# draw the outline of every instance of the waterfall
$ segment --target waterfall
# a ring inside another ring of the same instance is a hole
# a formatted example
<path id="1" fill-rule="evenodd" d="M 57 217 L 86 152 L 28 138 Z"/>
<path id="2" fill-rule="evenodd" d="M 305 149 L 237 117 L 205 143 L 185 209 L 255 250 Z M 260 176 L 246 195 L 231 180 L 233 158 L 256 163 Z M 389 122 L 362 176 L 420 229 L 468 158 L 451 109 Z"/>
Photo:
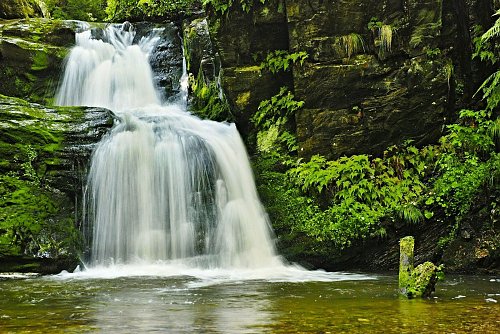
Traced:
<path id="1" fill-rule="evenodd" d="M 121 25 L 111 25 L 96 35 L 90 29 L 77 34 L 76 45 L 71 51 L 66 61 L 65 70 L 56 98 L 57 104 L 95 106 L 111 109 L 119 119 L 110 132 L 98 145 L 93 154 L 86 193 L 86 224 L 89 228 L 90 253 L 89 266 L 108 266 L 113 264 L 166 263 L 174 261 L 199 268 L 258 268 L 282 266 L 280 258 L 276 256 L 267 215 L 259 200 L 244 144 L 234 124 L 220 123 L 200 119 L 188 113 L 182 96 L 177 104 L 162 103 L 154 83 L 149 59 L 159 39 L 157 32 L 153 31 L 138 41 L 133 27 L 128 23 Z"/>

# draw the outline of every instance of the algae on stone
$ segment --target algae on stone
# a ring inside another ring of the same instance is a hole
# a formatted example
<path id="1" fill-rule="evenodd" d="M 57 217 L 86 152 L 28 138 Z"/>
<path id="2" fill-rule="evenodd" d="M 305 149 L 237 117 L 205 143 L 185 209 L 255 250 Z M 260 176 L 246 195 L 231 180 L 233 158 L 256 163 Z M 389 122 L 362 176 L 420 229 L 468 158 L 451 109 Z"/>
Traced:
<path id="1" fill-rule="evenodd" d="M 414 268 L 414 238 L 410 236 L 406 236 L 400 240 L 400 251 L 399 274 L 399 288 L 401 293 L 406 294 L 407 290 L 410 285 L 412 273 Z"/>
<path id="2" fill-rule="evenodd" d="M 430 297 L 431 293 L 435 291 L 435 285 L 442 272 L 442 268 L 435 265 L 431 262 L 425 262 L 414 268 L 414 239 L 412 236 L 408 236 L 400 239 L 400 252 L 399 275 L 399 290 L 401 294 L 409 298 L 423 297 L 424 298 Z"/>
<path id="3" fill-rule="evenodd" d="M 91 108 L 46 107 L 16 98 L 0 95 L 0 271 L 13 271 L 35 270 L 46 273 L 68 269 L 76 263 L 78 254 L 82 249 L 81 236 L 77 226 L 81 223 L 81 213 L 78 207 L 86 167 L 93 147 L 107 131 L 113 122 L 111 115 L 107 110 Z"/>
<path id="4" fill-rule="evenodd" d="M 50 104 L 56 90 L 64 58 L 67 54 L 70 46 L 74 44 L 75 33 L 78 29 L 78 24 L 74 22 L 41 19 L 7 21 L 0 23 L 0 79 L 7 84 L 0 85 L 0 94 L 19 97 L 46 104 Z"/>

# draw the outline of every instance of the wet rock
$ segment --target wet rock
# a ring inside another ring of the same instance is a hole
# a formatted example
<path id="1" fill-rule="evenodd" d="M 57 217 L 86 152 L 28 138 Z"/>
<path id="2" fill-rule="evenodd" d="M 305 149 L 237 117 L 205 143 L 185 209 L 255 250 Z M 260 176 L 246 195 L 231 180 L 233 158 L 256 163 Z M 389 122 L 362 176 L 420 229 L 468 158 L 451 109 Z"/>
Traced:
<path id="1" fill-rule="evenodd" d="M 411 235 L 400 239 L 400 252 L 399 275 L 399 287 L 400 293 L 410 298 L 421 297 L 425 298 L 430 297 L 431 293 L 435 291 L 435 285 L 438 279 L 438 274 L 442 270 L 430 262 L 425 262 L 414 268 L 414 239 Z"/>
<path id="2" fill-rule="evenodd" d="M 442 1 L 387 1 L 377 2 L 357 1 L 323 2 L 319 1 L 289 0 L 287 4 L 290 49 L 295 52 L 306 51 L 311 55 L 303 66 L 295 66 L 293 74 L 296 99 L 305 100 L 305 109 L 296 114 L 300 155 L 307 158 L 314 154 L 321 154 L 330 158 L 361 153 L 380 154 L 386 147 L 410 139 L 421 145 L 433 142 L 440 136 L 442 127 L 450 117 L 452 111 L 450 107 L 453 66 L 452 61 L 444 52 L 438 57 L 430 59 L 424 50 L 437 48 L 442 24 Z"/>
<path id="3" fill-rule="evenodd" d="M 75 265 L 81 245 L 81 236 L 77 229 L 81 221 L 81 206 L 87 166 L 94 146 L 113 124 L 112 114 L 104 109 L 89 108 L 47 107 L 31 103 L 15 98 L 0 95 L 0 264 L 0 271 L 46 272 L 57 272 Z"/>
<path id="4" fill-rule="evenodd" d="M 220 121 L 235 122 L 222 87 L 222 74 L 220 57 L 218 53 L 215 49 L 210 36 L 208 24 L 206 18 L 199 18 L 193 20 L 184 22 L 183 29 L 183 33 L 184 51 L 189 79 L 189 88 L 188 109 L 195 114 L 202 118 Z"/>
<path id="5" fill-rule="evenodd" d="M 220 67 L 218 56 L 210 38 L 208 23 L 206 18 L 200 18 L 185 23 L 183 28 L 184 34 L 185 55 L 187 63 L 187 69 L 195 78 L 198 77 L 200 70 L 205 81 L 210 82 L 217 80 Z"/>
<path id="6" fill-rule="evenodd" d="M 260 71 L 259 65 L 269 52 L 276 50 L 289 50 L 288 31 L 283 4 L 282 0 L 270 0 L 263 4 L 255 3 L 249 13 L 245 13 L 238 5 L 234 5 L 227 16 L 209 11 L 208 22 L 211 40 L 220 56 L 222 75 L 222 87 L 233 112 L 236 124 L 245 139 L 251 136 L 253 128 L 249 119 L 255 113 L 260 102 L 269 98 L 279 92 L 280 87 L 285 86 L 292 87 L 291 72 L 281 72 L 274 75 Z"/>
<path id="7" fill-rule="evenodd" d="M 152 33 L 161 38 L 154 50 L 151 51 L 150 62 L 154 75 L 154 81 L 157 87 L 161 88 L 161 92 L 165 100 L 175 100 L 180 91 L 180 79 L 182 74 L 183 56 L 180 34 L 180 28 L 176 24 L 169 22 L 162 24 L 157 24 L 146 22 L 133 23 L 136 30 L 136 34 L 134 42 L 138 42 L 142 38 Z"/>
<path id="8" fill-rule="evenodd" d="M 246 14 L 235 4 L 224 17 L 209 11 L 208 23 L 213 45 L 220 54 L 224 75 L 232 78 L 223 81 L 224 90 L 235 112 L 240 128 L 248 129 L 245 123 L 261 101 L 276 93 L 283 84 L 293 88 L 296 99 L 305 101 L 305 108 L 296 114 L 297 132 L 300 155 L 307 158 L 315 154 L 322 154 L 329 158 L 362 153 L 381 154 L 386 147 L 412 139 L 416 145 L 433 144 L 442 133 L 443 126 L 452 120 L 455 109 L 470 102 L 472 87 L 476 87 L 484 71 L 473 71 L 471 61 L 471 32 L 474 22 L 483 22 L 492 12 L 491 6 L 463 0 L 452 2 L 437 0 L 331 1 L 279 0 L 254 5 Z M 295 65 L 291 74 L 280 77 L 247 71 L 245 77 L 233 75 L 259 64 L 264 54 L 277 49 L 287 50 L 292 53 L 306 51 L 309 55 L 303 66 Z M 250 72 L 254 74 L 246 87 L 242 87 L 241 80 L 246 80 Z"/>

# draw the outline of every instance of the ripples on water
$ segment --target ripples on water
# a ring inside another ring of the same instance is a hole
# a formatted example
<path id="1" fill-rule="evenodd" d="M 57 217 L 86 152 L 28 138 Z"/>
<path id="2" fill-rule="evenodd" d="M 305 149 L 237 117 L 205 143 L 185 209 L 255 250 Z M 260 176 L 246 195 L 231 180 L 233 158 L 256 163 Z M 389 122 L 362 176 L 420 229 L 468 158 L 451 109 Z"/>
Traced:
<path id="1" fill-rule="evenodd" d="M 168 274 L 169 266 L 158 266 L 151 276 L 140 276 L 139 268 L 116 268 L 114 273 L 96 270 L 74 274 L 63 273 L 57 276 L 0 281 L 0 332 L 71 333 L 93 332 L 112 333 L 298 333 L 469 333 L 496 333 L 500 327 L 500 281 L 489 277 L 452 277 L 439 284 L 435 297 L 428 300 L 407 300 L 397 295 L 397 278 L 393 276 L 314 272 L 301 272 L 296 268 L 281 274 L 252 273 L 237 271 L 182 269 L 176 274 Z"/>

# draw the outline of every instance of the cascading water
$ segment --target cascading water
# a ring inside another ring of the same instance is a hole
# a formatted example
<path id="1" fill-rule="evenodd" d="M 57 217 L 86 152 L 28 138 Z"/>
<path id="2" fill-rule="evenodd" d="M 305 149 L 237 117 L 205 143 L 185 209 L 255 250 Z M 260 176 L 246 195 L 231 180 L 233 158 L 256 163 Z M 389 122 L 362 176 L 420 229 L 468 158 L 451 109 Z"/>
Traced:
<path id="1" fill-rule="evenodd" d="M 176 261 L 197 268 L 258 268 L 283 266 L 280 258 L 276 256 L 266 214 L 259 201 L 244 145 L 234 125 L 199 119 L 189 114 L 181 98 L 178 104 L 162 105 L 153 83 L 153 75 L 148 59 L 159 38 L 154 32 L 133 45 L 135 31 L 128 25 L 112 25 L 105 29 L 101 40 L 93 38 L 90 29 L 77 34 L 76 43 L 68 58 L 63 80 L 56 98 L 58 104 L 95 106 L 109 108 L 117 114 L 119 120 L 108 136 L 103 139 L 94 152 L 88 178 L 87 201 L 87 225 L 92 228 L 89 266 L 168 262 Z"/>

